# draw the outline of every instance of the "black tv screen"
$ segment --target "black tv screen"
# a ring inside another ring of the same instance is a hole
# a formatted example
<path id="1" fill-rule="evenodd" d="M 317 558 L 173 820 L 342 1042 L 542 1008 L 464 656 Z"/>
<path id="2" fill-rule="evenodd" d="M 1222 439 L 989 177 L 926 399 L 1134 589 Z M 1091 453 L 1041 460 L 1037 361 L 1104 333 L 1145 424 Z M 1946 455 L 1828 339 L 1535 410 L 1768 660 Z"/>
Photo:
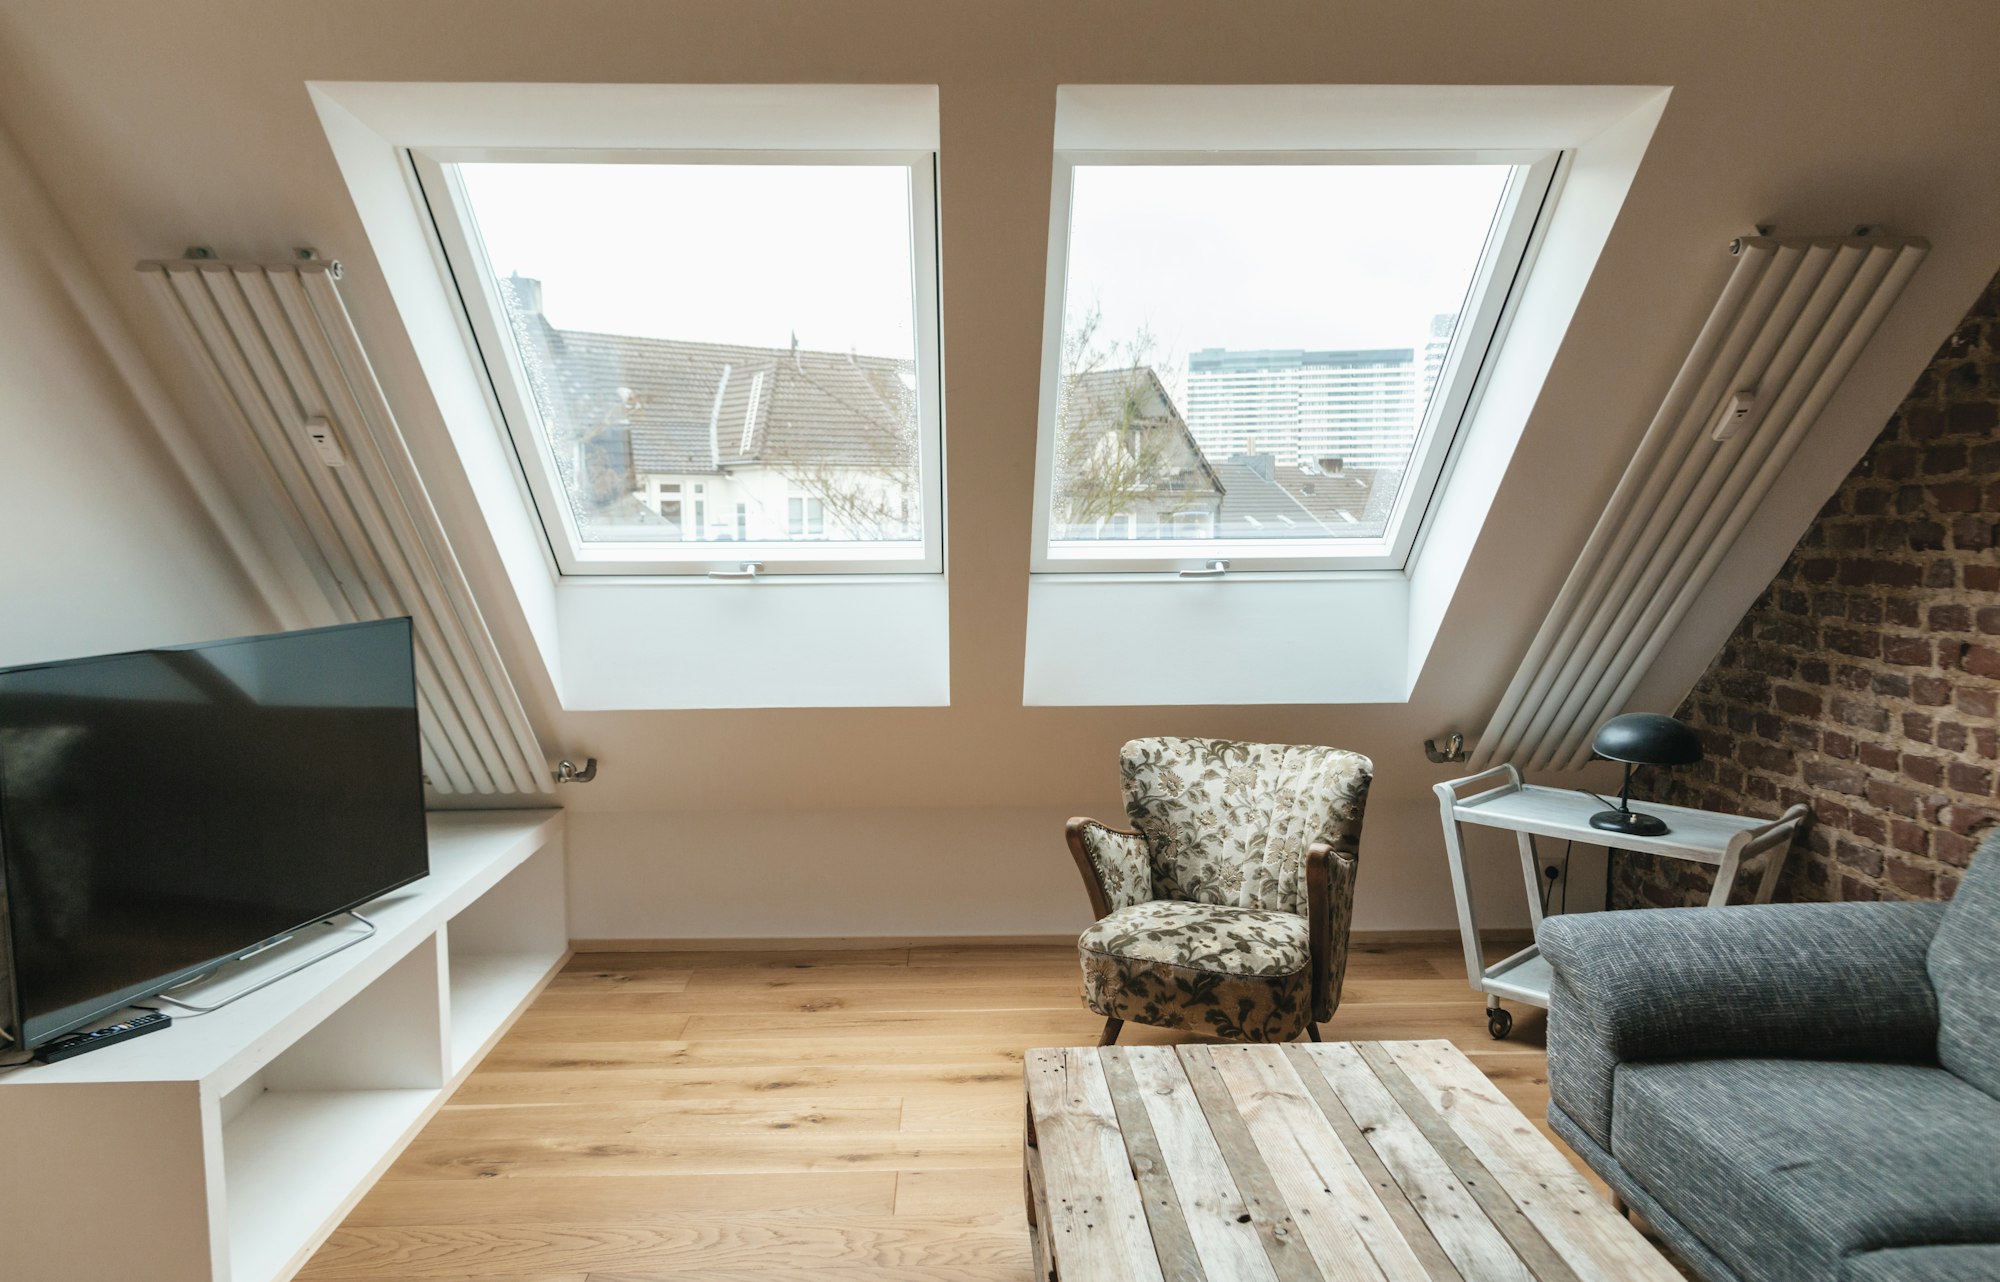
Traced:
<path id="1" fill-rule="evenodd" d="M 299 928 L 361 904 L 427 874 L 428 862 L 410 621 L 397 619 L 0 670 L 0 872 L 4 877 L 12 1036 L 32 1047 Z"/>

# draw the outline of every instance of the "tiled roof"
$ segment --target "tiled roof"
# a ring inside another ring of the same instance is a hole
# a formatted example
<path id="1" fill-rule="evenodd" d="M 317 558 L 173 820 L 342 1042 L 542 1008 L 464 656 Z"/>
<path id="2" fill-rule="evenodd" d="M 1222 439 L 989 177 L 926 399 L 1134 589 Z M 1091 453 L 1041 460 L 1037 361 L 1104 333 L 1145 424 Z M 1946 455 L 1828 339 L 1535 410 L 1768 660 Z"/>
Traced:
<path id="1" fill-rule="evenodd" d="M 1236 456 L 1215 466 L 1227 489 L 1219 519 L 1223 537 L 1326 537 L 1366 538 L 1380 536 L 1400 478 L 1385 470 L 1357 470 L 1334 476 L 1317 475 L 1275 465 L 1270 456 Z M 1247 516 L 1257 518 L 1255 527 L 1242 519 Z"/>
<path id="2" fill-rule="evenodd" d="M 1337 532 L 1353 533 L 1348 515 L 1358 522 L 1365 521 L 1373 491 L 1372 478 L 1383 476 L 1380 471 L 1373 473 L 1353 471 L 1337 476 L 1316 476 L 1294 469 L 1279 468 L 1275 473 L 1275 481 L 1304 508 Z"/>
<path id="3" fill-rule="evenodd" d="M 736 466 L 848 467 L 879 471 L 914 467 L 916 452 L 916 405 L 911 362 L 852 354 L 714 344 L 557 329 L 542 322 L 540 340 L 555 408 L 575 434 L 590 436 L 612 427 L 628 429 L 633 473 L 709 473 Z"/>
<path id="4" fill-rule="evenodd" d="M 1222 537 L 1323 537 L 1333 532 L 1282 485 L 1271 477 L 1267 456 L 1261 464 L 1239 456 L 1214 465 L 1224 489 L 1218 532 Z M 1254 525 L 1244 518 L 1254 518 Z"/>

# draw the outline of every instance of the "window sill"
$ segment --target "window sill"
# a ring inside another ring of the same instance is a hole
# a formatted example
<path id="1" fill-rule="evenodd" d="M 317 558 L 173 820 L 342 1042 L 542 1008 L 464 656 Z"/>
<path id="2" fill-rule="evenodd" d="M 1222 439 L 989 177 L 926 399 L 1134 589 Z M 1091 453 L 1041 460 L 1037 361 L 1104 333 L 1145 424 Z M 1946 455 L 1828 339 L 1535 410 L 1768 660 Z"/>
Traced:
<path id="1" fill-rule="evenodd" d="M 950 701 L 948 596 L 944 575 L 798 576 L 734 582 L 685 577 L 564 579 L 556 588 L 557 629 L 560 635 L 562 704 L 573 711 L 756 708 L 946 706 Z"/>
<path id="2" fill-rule="evenodd" d="M 1030 706 L 1135 706 L 1396 703 L 1409 695 L 1409 582 L 1399 571 L 1266 573 L 1236 572 L 1213 579 L 1182 579 L 1175 575 L 1039 574 L 1030 577 L 1024 703 Z"/>
<path id="3" fill-rule="evenodd" d="M 1184 577 L 1178 569 L 1110 570 L 1075 570 L 1047 569 L 1034 571 L 1030 582 L 1075 583 L 1102 585 L 1181 585 L 1231 583 L 1286 584 L 1368 583 L 1377 584 L 1387 581 L 1406 582 L 1407 576 L 1403 570 L 1390 568 L 1294 569 L 1259 569 L 1234 565 L 1224 573 Z"/>

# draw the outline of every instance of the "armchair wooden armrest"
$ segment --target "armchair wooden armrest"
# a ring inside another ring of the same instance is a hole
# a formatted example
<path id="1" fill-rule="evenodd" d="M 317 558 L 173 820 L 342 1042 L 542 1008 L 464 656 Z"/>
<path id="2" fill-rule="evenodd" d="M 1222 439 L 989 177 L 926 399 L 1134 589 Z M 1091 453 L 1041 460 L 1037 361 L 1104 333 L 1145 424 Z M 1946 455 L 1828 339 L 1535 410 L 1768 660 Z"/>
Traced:
<path id="1" fill-rule="evenodd" d="M 1343 978 L 1352 910 L 1352 895 L 1357 862 L 1356 854 L 1321 841 L 1310 846 L 1306 858 L 1306 892 L 1314 1022 L 1328 1020 L 1338 1003 Z"/>
<path id="2" fill-rule="evenodd" d="M 1143 837 L 1135 831 L 1113 828 L 1087 816 L 1070 819 L 1066 826 L 1067 841 L 1085 885 L 1095 917 L 1100 919 L 1119 909 L 1152 898 L 1150 857 Z"/>

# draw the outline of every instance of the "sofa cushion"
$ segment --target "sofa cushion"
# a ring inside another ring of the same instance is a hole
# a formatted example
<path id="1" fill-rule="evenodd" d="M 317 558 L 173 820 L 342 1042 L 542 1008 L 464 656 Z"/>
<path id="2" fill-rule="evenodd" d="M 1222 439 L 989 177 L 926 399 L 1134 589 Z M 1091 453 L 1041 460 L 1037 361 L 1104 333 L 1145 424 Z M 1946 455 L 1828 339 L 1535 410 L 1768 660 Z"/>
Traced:
<path id="1" fill-rule="evenodd" d="M 1839 1277 L 1846 1257 L 1859 1252 L 1940 1244 L 2000 1244 L 2000 1182 L 1993 1175 L 2000 1144 L 2000 1102 L 1943 1070 L 1916 1065 L 1760 1059 L 1621 1064 L 1614 1083 L 1613 1156 L 1666 1210 L 1734 1267 L 1745 1282 L 1820 1282 Z"/>
<path id="2" fill-rule="evenodd" d="M 1101 1015 L 1153 1025 L 1193 1030 L 1238 1040 L 1285 1041 L 1301 1032 L 1311 1017 L 1310 949 L 1306 918 L 1292 914 L 1157 899 L 1112 912 L 1087 929 L 1079 939 L 1086 1003 Z"/>
<path id="3" fill-rule="evenodd" d="M 1945 911 L 1927 960 L 1939 1012 L 1938 1060 L 1943 1066 L 1992 1095 L 2000 1098 L 2000 832 L 1985 842 Z"/>
<path id="4" fill-rule="evenodd" d="M 1993 1282 L 2000 1277 L 2000 1245 L 1957 1245 L 1906 1248 L 1872 1251 L 1850 1256 L 1840 1277 L 1842 1282 Z"/>

